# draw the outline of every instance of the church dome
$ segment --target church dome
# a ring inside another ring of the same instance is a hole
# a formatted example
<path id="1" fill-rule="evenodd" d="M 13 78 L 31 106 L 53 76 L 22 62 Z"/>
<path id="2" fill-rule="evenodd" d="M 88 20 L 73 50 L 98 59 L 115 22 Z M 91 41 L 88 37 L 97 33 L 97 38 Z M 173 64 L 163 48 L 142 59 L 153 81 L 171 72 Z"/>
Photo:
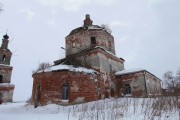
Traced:
<path id="1" fill-rule="evenodd" d="M 5 39 L 9 39 L 9 36 L 7 34 L 2 37 Z"/>

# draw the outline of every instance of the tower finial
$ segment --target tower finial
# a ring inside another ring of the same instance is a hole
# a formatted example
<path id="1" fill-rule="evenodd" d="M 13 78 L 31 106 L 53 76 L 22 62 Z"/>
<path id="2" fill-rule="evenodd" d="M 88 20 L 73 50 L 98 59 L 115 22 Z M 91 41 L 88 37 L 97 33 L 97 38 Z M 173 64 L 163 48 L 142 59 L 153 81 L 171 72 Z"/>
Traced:
<path id="1" fill-rule="evenodd" d="M 91 26 L 93 21 L 90 19 L 90 15 L 88 14 L 85 15 L 84 26 Z"/>
<path id="2" fill-rule="evenodd" d="M 6 33 L 3 37 L 5 39 L 9 39 L 9 36 L 7 34 L 8 30 L 7 28 Z"/>
<path id="3" fill-rule="evenodd" d="M 90 19 L 90 15 L 88 14 L 86 14 L 86 19 Z"/>
<path id="4" fill-rule="evenodd" d="M 3 38 L 8 40 L 9 38 L 9 36 L 7 34 L 3 36 Z"/>

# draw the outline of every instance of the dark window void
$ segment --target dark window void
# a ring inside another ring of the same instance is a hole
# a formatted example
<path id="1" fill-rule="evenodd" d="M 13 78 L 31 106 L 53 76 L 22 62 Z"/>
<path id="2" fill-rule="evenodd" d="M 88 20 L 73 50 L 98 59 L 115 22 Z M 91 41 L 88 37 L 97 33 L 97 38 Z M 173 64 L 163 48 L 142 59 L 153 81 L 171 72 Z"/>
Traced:
<path id="1" fill-rule="evenodd" d="M 96 44 L 96 37 L 91 37 L 91 44 L 94 45 Z"/>
<path id="2" fill-rule="evenodd" d="M 6 55 L 3 55 L 2 58 L 3 61 L 7 60 L 6 59 Z"/>
<path id="3" fill-rule="evenodd" d="M 0 75 L 0 83 L 3 83 L 3 77 L 4 76 Z"/>
<path id="4" fill-rule="evenodd" d="M 68 91 L 69 87 L 67 83 L 64 83 L 62 89 L 62 99 L 64 100 L 68 100 Z"/>
<path id="5" fill-rule="evenodd" d="M 111 41 L 108 41 L 108 47 L 111 47 Z"/>
<path id="6" fill-rule="evenodd" d="M 130 84 L 125 84 L 125 94 L 131 94 L 131 89 Z"/>
<path id="7" fill-rule="evenodd" d="M 114 97 L 115 95 L 115 93 L 114 89 L 111 89 L 111 97 Z"/>
<path id="8" fill-rule="evenodd" d="M 109 94 L 106 90 L 105 94 L 105 98 L 109 98 Z"/>
<path id="9" fill-rule="evenodd" d="M 112 65 L 110 63 L 109 67 L 111 73 L 112 71 Z"/>

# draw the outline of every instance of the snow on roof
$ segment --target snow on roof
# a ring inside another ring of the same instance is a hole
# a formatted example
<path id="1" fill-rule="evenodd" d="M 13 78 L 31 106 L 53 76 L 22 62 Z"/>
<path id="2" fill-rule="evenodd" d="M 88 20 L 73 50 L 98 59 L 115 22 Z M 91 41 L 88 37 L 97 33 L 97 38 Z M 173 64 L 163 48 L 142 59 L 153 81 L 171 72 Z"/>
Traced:
<path id="1" fill-rule="evenodd" d="M 60 64 L 60 65 L 53 66 L 47 69 L 39 71 L 36 73 L 47 72 L 48 72 L 60 70 L 67 70 L 75 72 L 81 72 L 89 74 L 98 73 L 96 71 L 92 69 L 88 69 L 83 67 L 75 67 L 71 65 L 64 65 Z"/>
<path id="2" fill-rule="evenodd" d="M 88 26 L 88 29 L 104 29 L 100 27 L 101 26 L 96 25 L 95 25 Z"/>
<path id="3" fill-rule="evenodd" d="M 89 29 L 90 30 L 103 30 L 105 29 L 97 25 L 91 25 L 86 28 L 87 27 L 79 27 L 72 30 L 69 35 L 71 35 L 80 31 L 83 30 Z"/>
<path id="4" fill-rule="evenodd" d="M 0 66 L 4 66 L 11 67 L 10 65 L 2 64 L 0 64 Z"/>
<path id="5" fill-rule="evenodd" d="M 121 75 L 133 73 L 143 71 L 145 71 L 145 69 L 139 68 L 134 68 L 136 69 L 125 70 L 119 71 L 115 73 L 116 76 L 120 76 Z"/>
<path id="6" fill-rule="evenodd" d="M 100 48 L 107 52 L 108 53 L 116 57 L 114 54 L 108 51 L 104 48 L 100 46 L 97 46 L 93 48 Z"/>
<path id="7" fill-rule="evenodd" d="M 0 83 L 0 87 L 14 87 L 14 85 L 9 83 Z"/>

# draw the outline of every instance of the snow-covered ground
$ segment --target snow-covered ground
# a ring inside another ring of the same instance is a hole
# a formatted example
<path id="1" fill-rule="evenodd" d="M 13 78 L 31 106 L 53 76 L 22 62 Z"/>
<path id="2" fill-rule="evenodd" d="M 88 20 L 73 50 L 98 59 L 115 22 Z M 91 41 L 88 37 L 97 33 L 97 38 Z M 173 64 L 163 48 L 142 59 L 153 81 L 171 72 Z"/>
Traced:
<path id="1" fill-rule="evenodd" d="M 68 115 L 64 109 L 65 109 L 64 107 L 52 104 L 46 106 L 35 108 L 31 105 L 27 105 L 27 103 L 23 102 L 18 102 L 16 103 L 7 103 L 0 105 L 0 120 L 68 120 L 68 117 L 70 116 L 66 116 Z M 75 120 L 75 118 L 71 117 L 69 119 L 70 120 Z"/>
<path id="2" fill-rule="evenodd" d="M 156 99 L 150 98 L 146 99 L 130 98 L 120 98 L 118 99 L 112 99 L 100 100 L 95 102 L 91 102 L 83 104 L 67 106 L 63 106 L 52 104 L 35 108 L 33 106 L 26 103 L 25 102 L 7 103 L 0 105 L 0 120 L 180 120 L 179 116 L 180 112 L 178 108 L 178 102 L 177 98 L 170 98 Z"/>

